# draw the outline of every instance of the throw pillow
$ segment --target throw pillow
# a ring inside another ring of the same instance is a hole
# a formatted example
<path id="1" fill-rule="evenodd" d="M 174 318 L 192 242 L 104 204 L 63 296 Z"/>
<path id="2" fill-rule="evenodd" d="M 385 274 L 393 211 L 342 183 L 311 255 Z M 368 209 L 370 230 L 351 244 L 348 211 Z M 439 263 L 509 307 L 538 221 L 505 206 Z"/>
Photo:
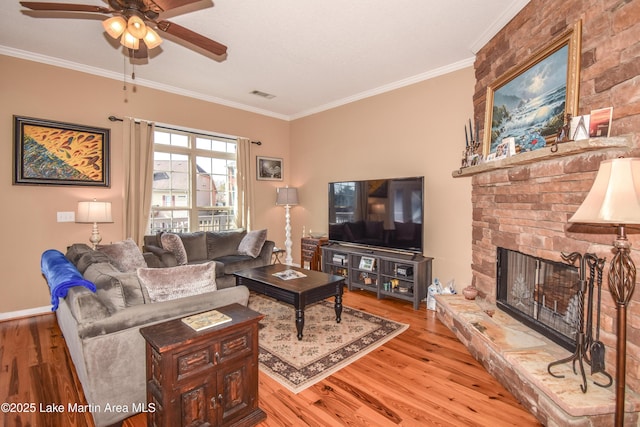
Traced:
<path id="1" fill-rule="evenodd" d="M 95 251 L 90 248 L 90 251 L 82 255 L 78 260 L 76 264 L 76 268 L 78 269 L 81 274 L 84 274 L 88 268 L 90 266 L 95 263 L 106 263 L 115 264 L 115 261 L 110 258 L 106 253 L 99 251 Z"/>
<path id="2" fill-rule="evenodd" d="M 215 281 L 215 262 L 209 262 L 202 264 L 184 265 L 180 266 L 163 268 L 138 268 L 137 273 L 138 279 L 147 290 L 152 303 L 166 301 L 214 291 L 217 289 Z"/>
<path id="3" fill-rule="evenodd" d="M 265 229 L 261 230 L 252 231 L 248 232 L 241 241 L 238 247 L 238 253 L 242 255 L 248 255 L 255 258 L 259 255 L 266 240 L 268 230 Z"/>
<path id="4" fill-rule="evenodd" d="M 94 263 L 87 268 L 84 277 L 96 285 L 96 295 L 112 314 L 126 307 L 123 286 L 117 281 L 113 281 L 111 276 L 104 273 L 113 273 L 118 270 L 110 264 L 106 263 Z"/>
<path id="5" fill-rule="evenodd" d="M 210 232 L 206 232 L 206 239 L 208 259 L 214 260 L 222 256 L 237 254 L 238 247 L 241 241 L 246 234 L 246 231 L 242 230 L 231 230 L 233 231 Z"/>
<path id="6" fill-rule="evenodd" d="M 186 251 L 183 243 L 181 238 L 177 234 L 169 233 L 163 233 L 161 237 L 162 248 L 173 253 L 176 259 L 177 265 L 184 265 L 188 263 L 188 259 Z"/>
<path id="7" fill-rule="evenodd" d="M 108 298 L 110 303 L 103 301 L 108 308 L 113 312 L 112 308 L 121 309 L 127 307 L 144 304 L 145 300 L 143 294 L 140 283 L 135 273 L 122 273 L 110 263 L 98 262 L 90 265 L 86 270 L 85 277 L 96 285 L 98 298 Z"/>
<path id="8" fill-rule="evenodd" d="M 144 257 L 137 245 L 130 237 L 129 239 L 109 245 L 99 246 L 98 250 L 107 254 L 113 261 L 115 267 L 122 272 L 135 272 L 137 268 L 147 267 Z"/>
<path id="9" fill-rule="evenodd" d="M 207 248 L 206 237 L 205 232 L 195 232 L 191 233 L 181 233 L 180 237 L 184 246 L 186 254 L 188 254 L 189 262 L 193 262 L 204 261 L 208 260 L 207 255 Z"/>

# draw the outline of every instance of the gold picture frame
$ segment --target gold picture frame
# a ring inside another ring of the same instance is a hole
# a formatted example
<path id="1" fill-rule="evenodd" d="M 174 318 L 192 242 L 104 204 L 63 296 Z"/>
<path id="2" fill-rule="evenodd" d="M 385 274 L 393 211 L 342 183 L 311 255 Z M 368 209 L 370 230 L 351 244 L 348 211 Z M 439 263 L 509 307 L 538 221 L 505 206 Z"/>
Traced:
<path id="1" fill-rule="evenodd" d="M 574 25 L 530 57 L 522 64 L 513 68 L 487 87 L 483 145 L 483 154 L 484 158 L 495 152 L 502 139 L 508 137 L 515 137 L 518 152 L 541 148 L 556 140 L 557 131 L 564 125 L 567 115 L 575 116 L 578 111 L 580 61 L 581 49 L 581 23 L 579 19 Z M 497 101 L 501 102 L 500 106 L 495 105 Z"/>

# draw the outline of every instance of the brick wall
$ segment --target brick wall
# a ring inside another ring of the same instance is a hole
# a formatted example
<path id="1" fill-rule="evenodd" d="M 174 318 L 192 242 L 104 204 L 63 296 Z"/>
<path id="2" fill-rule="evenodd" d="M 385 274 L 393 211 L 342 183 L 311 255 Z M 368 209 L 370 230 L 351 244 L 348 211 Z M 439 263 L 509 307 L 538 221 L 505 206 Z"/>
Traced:
<path id="1" fill-rule="evenodd" d="M 511 68 L 526 61 L 532 54 L 570 27 L 577 19 L 582 19 L 582 46 L 580 78 L 579 114 L 588 114 L 592 109 L 614 106 L 611 136 L 628 135 L 632 145 L 632 149 L 607 149 L 572 155 L 475 175 L 472 182 L 473 222 L 472 266 L 474 283 L 485 298 L 495 302 L 496 250 L 499 246 L 555 261 L 561 261 L 561 252 L 595 252 L 598 256 L 612 259 L 611 243 L 615 237 L 615 230 L 600 227 L 567 223 L 592 186 L 600 161 L 621 156 L 640 156 L 640 19 L 640 0 L 570 0 L 566 1 L 532 0 L 501 32 L 477 53 L 475 65 L 476 81 L 474 100 L 474 113 L 477 123 L 484 123 L 486 88 Z M 627 386 L 640 393 L 640 285 L 628 309 Z M 615 375 L 615 325 L 616 309 L 604 279 L 601 340 L 605 342 L 607 371 Z M 640 272 L 640 228 L 627 229 L 632 246 L 632 256 Z"/>

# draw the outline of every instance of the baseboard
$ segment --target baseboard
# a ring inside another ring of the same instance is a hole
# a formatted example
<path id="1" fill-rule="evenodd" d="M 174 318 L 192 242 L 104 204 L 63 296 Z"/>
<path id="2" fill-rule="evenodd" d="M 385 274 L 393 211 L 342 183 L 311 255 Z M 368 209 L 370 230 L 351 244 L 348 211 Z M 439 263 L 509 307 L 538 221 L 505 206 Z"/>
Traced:
<path id="1" fill-rule="evenodd" d="M 39 307 L 28 309 L 11 312 L 0 313 L 0 321 L 8 320 L 26 317 L 51 313 L 51 306 L 42 306 L 44 307 Z"/>

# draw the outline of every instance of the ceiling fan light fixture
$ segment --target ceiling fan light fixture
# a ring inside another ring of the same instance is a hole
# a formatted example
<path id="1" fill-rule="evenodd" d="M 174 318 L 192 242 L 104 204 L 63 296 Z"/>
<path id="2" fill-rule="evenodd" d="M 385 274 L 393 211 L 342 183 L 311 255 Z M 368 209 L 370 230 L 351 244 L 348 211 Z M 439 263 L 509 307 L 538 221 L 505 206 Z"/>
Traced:
<path id="1" fill-rule="evenodd" d="M 163 41 L 157 33 L 152 28 L 148 27 L 147 26 L 147 31 L 143 39 L 148 49 L 152 49 L 160 45 Z"/>
<path id="2" fill-rule="evenodd" d="M 139 39 L 135 37 L 127 30 L 125 30 L 120 40 L 121 45 L 122 45 L 130 49 L 137 50 L 139 47 Z"/>
<path id="3" fill-rule="evenodd" d="M 142 19 L 136 15 L 132 15 L 128 20 L 127 25 L 127 31 L 134 37 L 138 39 L 143 39 L 147 31 L 147 27 Z"/>
<path id="4" fill-rule="evenodd" d="M 123 17 L 119 16 L 115 16 L 101 22 L 105 30 L 112 38 L 117 39 L 120 37 L 127 27 L 127 23 Z"/>

